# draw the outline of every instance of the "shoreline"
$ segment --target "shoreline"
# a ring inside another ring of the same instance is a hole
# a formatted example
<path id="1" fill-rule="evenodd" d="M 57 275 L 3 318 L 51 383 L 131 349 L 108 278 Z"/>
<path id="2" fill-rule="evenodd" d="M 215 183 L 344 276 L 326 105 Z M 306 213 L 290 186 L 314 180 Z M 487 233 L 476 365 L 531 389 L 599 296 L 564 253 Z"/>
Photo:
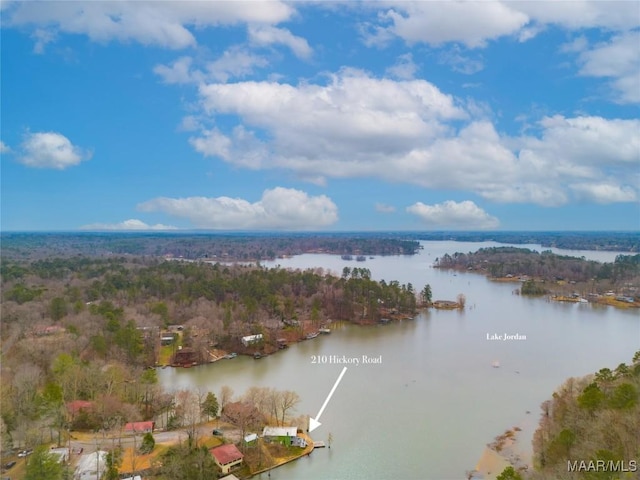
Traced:
<path id="1" fill-rule="evenodd" d="M 293 457 L 282 460 L 270 466 L 255 472 L 250 472 L 250 476 L 245 478 L 252 478 L 256 476 L 269 471 L 277 468 L 283 465 L 287 464 L 311 454 L 315 447 L 314 441 L 305 433 L 298 433 L 298 436 L 303 437 L 307 443 L 307 447 L 301 450 L 299 454 Z"/>
<path id="2" fill-rule="evenodd" d="M 511 466 L 518 472 L 523 473 L 532 469 L 533 463 L 531 445 L 528 449 L 523 443 L 523 436 L 527 435 L 530 428 L 538 426 L 528 417 L 522 420 L 519 424 L 508 429 L 501 434 L 495 437 L 494 441 L 486 445 L 472 473 L 483 475 L 480 477 L 471 476 L 471 478 L 481 478 L 484 480 L 495 480 L 502 472 L 507 467 Z"/>

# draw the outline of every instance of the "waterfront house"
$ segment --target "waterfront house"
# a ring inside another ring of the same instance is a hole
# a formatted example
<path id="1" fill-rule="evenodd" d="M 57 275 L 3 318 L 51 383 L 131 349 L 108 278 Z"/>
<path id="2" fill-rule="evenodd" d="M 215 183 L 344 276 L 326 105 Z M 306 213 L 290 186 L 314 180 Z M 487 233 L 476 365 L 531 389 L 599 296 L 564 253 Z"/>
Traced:
<path id="1" fill-rule="evenodd" d="M 180 348 L 175 354 L 173 358 L 172 365 L 175 366 L 189 367 L 198 364 L 198 356 L 195 350 L 191 348 L 186 347 L 184 348 Z"/>
<path id="2" fill-rule="evenodd" d="M 300 441 L 294 439 L 297 439 L 297 428 L 293 426 L 287 427 L 267 427 L 269 426 L 263 428 L 263 436 L 267 441 L 276 442 L 280 443 L 284 445 L 289 446 L 296 444 L 295 446 L 301 446 Z M 300 439 L 304 442 L 304 439 Z"/>
<path id="3" fill-rule="evenodd" d="M 237 448 L 234 444 L 228 444 L 210 449 L 210 452 L 214 458 L 215 463 L 221 470 L 223 474 L 228 474 L 231 469 L 241 464 L 244 456 Z"/>
<path id="4" fill-rule="evenodd" d="M 151 421 L 145 421 L 141 422 L 131 422 L 126 424 L 124 429 L 126 433 L 146 433 L 153 432 L 155 426 L 155 422 Z"/>
<path id="5" fill-rule="evenodd" d="M 263 335 L 261 334 L 257 334 L 255 335 L 251 335 L 242 337 L 241 340 L 242 344 L 246 347 L 250 345 L 258 343 L 262 341 L 263 339 Z"/>

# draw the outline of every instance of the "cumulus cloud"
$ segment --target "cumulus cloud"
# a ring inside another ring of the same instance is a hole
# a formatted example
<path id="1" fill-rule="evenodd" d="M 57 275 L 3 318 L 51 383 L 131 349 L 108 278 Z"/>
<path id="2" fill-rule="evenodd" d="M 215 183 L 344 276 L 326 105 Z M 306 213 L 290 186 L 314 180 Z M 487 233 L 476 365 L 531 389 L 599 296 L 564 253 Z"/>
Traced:
<path id="1" fill-rule="evenodd" d="M 232 2 L 218 1 L 172 2 L 144 2 L 132 0 L 114 2 L 12 2 L 3 11 L 3 26 L 33 26 L 47 29 L 47 36 L 36 37 L 36 49 L 42 47 L 58 32 L 86 35 L 93 41 L 99 42 L 120 41 L 124 42 L 133 41 L 146 45 L 153 45 L 173 49 L 180 49 L 196 45 L 196 40 L 190 28 L 197 28 L 244 23 L 254 23 L 275 24 L 288 20 L 294 12 L 293 8 L 285 2 L 277 0 L 266 2 L 236 1 Z"/>
<path id="2" fill-rule="evenodd" d="M 208 63 L 206 68 L 209 74 L 208 77 L 218 81 L 226 82 L 231 78 L 242 78 L 247 76 L 253 74 L 256 68 L 262 68 L 267 66 L 268 62 L 265 58 L 251 52 L 244 48 L 236 46 L 227 50 L 216 60 Z"/>
<path id="3" fill-rule="evenodd" d="M 614 99 L 621 103 L 640 103 L 640 56 L 639 52 L 640 40 L 640 30 L 613 36 L 609 41 L 597 45 L 590 49 L 583 49 L 578 58 L 578 62 L 580 66 L 580 75 L 586 76 L 607 78 L 611 79 L 610 84 L 614 92 Z"/>
<path id="4" fill-rule="evenodd" d="M 519 2 L 510 2 L 511 6 L 528 16 L 535 23 L 545 25 L 554 25 L 573 30 L 596 28 L 600 28 L 612 31 L 620 31 L 632 29 L 640 26 L 640 18 L 638 14 L 638 7 L 635 2 L 621 1 L 602 2 L 587 0 L 576 0 L 564 2 L 541 2 L 537 1 Z"/>
<path id="5" fill-rule="evenodd" d="M 81 229 L 86 230 L 137 230 L 175 230 L 176 227 L 168 225 L 159 224 L 149 225 L 137 219 L 129 219 L 122 222 L 113 224 L 105 223 L 95 223 L 82 226 Z"/>
<path id="6" fill-rule="evenodd" d="M 518 32 L 529 20 L 527 15 L 517 10 L 517 5 L 500 2 L 410 2 L 398 1 L 396 2 L 383 2 L 382 5 L 390 5 L 388 9 L 379 15 L 381 22 L 386 27 L 373 30 L 377 36 L 392 34 L 402 38 L 409 44 L 421 42 L 436 46 L 451 42 L 459 42 L 470 48 L 484 47 L 489 40 Z"/>
<path id="7" fill-rule="evenodd" d="M 419 217 L 426 226 L 434 228 L 471 229 L 494 229 L 498 227 L 499 223 L 498 219 L 490 215 L 471 201 L 467 201 L 457 202 L 449 200 L 439 204 L 429 205 L 419 202 L 407 207 L 406 211 Z"/>
<path id="8" fill-rule="evenodd" d="M 49 168 L 61 170 L 77 165 L 83 161 L 90 159 L 92 155 L 89 151 L 73 145 L 69 139 L 60 133 L 52 132 L 40 132 L 36 133 L 30 133 L 26 135 L 21 146 L 22 151 L 19 157 L 19 161 L 26 166 L 38 168 Z"/>
<path id="9" fill-rule="evenodd" d="M 197 84 L 207 81 L 215 81 L 226 82 L 233 78 L 242 78 L 253 74 L 256 68 L 262 68 L 267 66 L 268 62 L 265 58 L 251 52 L 240 46 L 233 46 L 228 49 L 218 58 L 209 62 L 203 62 L 201 67 L 197 68 L 192 57 L 184 56 L 177 59 L 168 65 L 158 64 L 153 69 L 154 73 L 161 77 L 163 82 L 167 84 Z"/>
<path id="10" fill-rule="evenodd" d="M 480 2 L 453 1 L 445 2 L 413 2 L 401 0 L 382 1 L 365 3 L 366 8 L 378 10 L 378 22 L 362 22 L 359 28 L 364 43 L 369 46 L 385 46 L 395 37 L 401 38 L 409 44 L 422 43 L 438 46 L 448 43 L 458 43 L 470 48 L 483 48 L 490 41 L 505 36 L 516 36 L 521 43 L 533 38 L 549 24 L 570 30 L 598 28 L 610 31 L 628 31 L 640 26 L 637 3 L 624 1 L 610 2 L 596 2 L 588 0 L 579 0 L 563 2 L 547 2 L 533 1 L 511 2 L 491 0 Z"/>
<path id="11" fill-rule="evenodd" d="M 0 154 L 4 154 L 9 153 L 11 152 L 11 148 L 8 146 L 2 141 L 0 141 Z"/>
<path id="12" fill-rule="evenodd" d="M 512 137 L 499 133 L 482 108 L 459 102 L 424 80 L 398 81 L 374 78 L 362 71 L 344 70 L 330 76 L 328 84 L 316 85 L 306 82 L 297 86 L 272 82 L 248 82 L 200 85 L 201 114 L 215 121 L 216 115 L 236 115 L 241 123 L 230 130 L 203 130 L 189 140 L 196 150 L 208 156 L 215 156 L 235 165 L 255 169 L 279 168 L 291 171 L 298 177 L 322 184 L 329 178 L 373 177 L 435 189 L 470 191 L 496 202 L 524 202 L 550 206 L 561 205 L 574 199 L 577 192 L 567 185 L 604 179 L 618 186 L 637 169 L 640 146 L 640 120 L 607 119 L 593 116 L 567 117 L 562 116 L 544 117 L 526 136 Z"/>
<path id="13" fill-rule="evenodd" d="M 280 28 L 269 25 L 250 25 L 248 28 L 249 39 L 251 43 L 262 46 L 266 46 L 278 44 L 288 47 L 297 57 L 305 59 L 310 57 L 313 52 L 306 39 L 294 35 L 288 30 L 284 28 Z"/>
<path id="14" fill-rule="evenodd" d="M 277 187 L 263 191 L 262 199 L 253 203 L 241 198 L 219 197 L 198 197 L 176 198 L 159 197 L 140 204 L 138 208 L 142 211 L 160 211 L 172 216 L 188 219 L 197 228 L 218 229 L 284 229 L 289 230 L 321 228 L 335 223 L 338 219 L 338 209 L 331 199 L 325 195 L 311 196 L 300 190 Z"/>
<path id="15" fill-rule="evenodd" d="M 628 186 L 624 186 L 608 183 L 583 183 L 570 185 L 579 198 L 589 201 L 601 204 L 606 204 L 622 202 L 632 202 L 637 200 L 637 194 L 635 190 Z"/>

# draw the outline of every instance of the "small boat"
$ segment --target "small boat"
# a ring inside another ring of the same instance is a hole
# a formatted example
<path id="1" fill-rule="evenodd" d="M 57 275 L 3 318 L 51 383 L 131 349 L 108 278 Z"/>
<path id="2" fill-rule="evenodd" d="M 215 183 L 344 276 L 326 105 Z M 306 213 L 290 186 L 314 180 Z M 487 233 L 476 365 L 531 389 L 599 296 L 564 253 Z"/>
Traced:
<path id="1" fill-rule="evenodd" d="M 492 362 L 492 364 L 491 364 L 493 368 L 499 368 L 500 366 L 500 362 L 496 360 L 497 361 Z"/>
<path id="2" fill-rule="evenodd" d="M 363 262 L 361 261 L 366 261 L 366 257 L 363 255 L 359 255 L 356 257 L 356 261 Z"/>
<path id="3" fill-rule="evenodd" d="M 353 260 L 353 256 L 351 255 L 342 255 L 341 258 L 343 260 Z"/>
<path id="4" fill-rule="evenodd" d="M 317 332 L 313 332 L 315 333 L 311 333 L 307 335 L 306 335 L 305 339 L 311 339 L 315 338 L 320 334 Z"/>
<path id="5" fill-rule="evenodd" d="M 379 321 L 379 323 L 384 324 L 386 324 L 390 322 L 391 320 L 388 318 L 381 318 Z"/>
<path id="6" fill-rule="evenodd" d="M 320 328 L 319 331 L 319 333 L 326 334 L 330 334 L 331 332 L 332 331 L 328 328 Z"/>
<path id="7" fill-rule="evenodd" d="M 237 357 L 237 353 L 234 352 L 234 353 L 229 354 L 224 357 L 224 358 L 228 359 L 232 359 Z"/>
<path id="8" fill-rule="evenodd" d="M 255 352 L 253 356 L 254 359 L 258 359 L 262 358 L 262 354 L 258 352 Z"/>

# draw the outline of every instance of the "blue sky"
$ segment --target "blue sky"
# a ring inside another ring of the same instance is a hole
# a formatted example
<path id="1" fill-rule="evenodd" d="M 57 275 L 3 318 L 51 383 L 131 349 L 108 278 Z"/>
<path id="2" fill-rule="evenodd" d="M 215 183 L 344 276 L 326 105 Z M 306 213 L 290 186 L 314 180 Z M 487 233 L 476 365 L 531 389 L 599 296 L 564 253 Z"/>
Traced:
<path id="1" fill-rule="evenodd" d="M 640 3 L 635 1 L 575 2 L 434 2 L 383 1 L 353 2 L 143 2 L 27 2 L 1 2 L 1 108 L 2 230 L 405 230 L 637 230 L 640 226 Z"/>

